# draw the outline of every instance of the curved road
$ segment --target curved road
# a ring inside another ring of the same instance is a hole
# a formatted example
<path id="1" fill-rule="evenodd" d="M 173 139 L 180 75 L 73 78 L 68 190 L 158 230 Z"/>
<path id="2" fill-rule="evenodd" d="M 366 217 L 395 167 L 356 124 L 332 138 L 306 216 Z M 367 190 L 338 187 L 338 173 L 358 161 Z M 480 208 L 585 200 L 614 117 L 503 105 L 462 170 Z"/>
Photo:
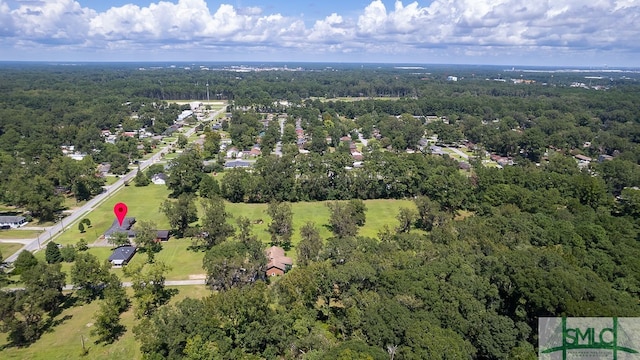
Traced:
<path id="1" fill-rule="evenodd" d="M 122 177 L 112 185 L 107 187 L 104 192 L 96 196 L 81 207 L 75 210 L 71 214 L 54 225 L 45 229 L 39 236 L 23 246 L 21 249 L 5 259 L 5 263 L 11 263 L 15 261 L 19 253 L 24 250 L 30 251 L 34 251 L 38 250 L 59 233 L 64 232 L 65 224 L 69 226 L 86 215 L 111 196 L 118 191 L 128 182 L 134 178 L 137 173 L 138 169 L 134 169 Z M 150 158 L 139 163 L 139 169 L 143 170 L 161 159 L 163 155 L 169 152 L 177 140 L 160 150 Z M 183 134 L 188 137 L 195 133 L 197 125 L 196 125 Z M 226 106 L 218 110 L 209 118 L 215 118 L 221 113 L 226 110 Z"/>

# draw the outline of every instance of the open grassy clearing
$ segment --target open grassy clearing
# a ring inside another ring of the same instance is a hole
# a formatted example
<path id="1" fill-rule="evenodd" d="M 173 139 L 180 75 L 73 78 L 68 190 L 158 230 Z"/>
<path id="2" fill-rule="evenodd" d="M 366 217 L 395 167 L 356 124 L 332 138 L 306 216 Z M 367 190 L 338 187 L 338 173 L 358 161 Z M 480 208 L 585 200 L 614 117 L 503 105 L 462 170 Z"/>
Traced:
<path id="1" fill-rule="evenodd" d="M 127 204 L 128 208 L 128 216 L 134 217 L 138 220 L 155 221 L 159 229 L 169 229 L 167 218 L 159 212 L 159 205 L 166 199 L 170 192 L 165 186 L 157 185 L 151 185 L 145 187 L 126 186 L 116 194 L 108 199 L 86 216 L 91 222 L 92 226 L 85 229 L 85 233 L 80 233 L 77 227 L 77 223 L 67 225 L 67 230 L 59 236 L 54 239 L 57 243 L 64 244 L 73 244 L 77 243 L 79 239 L 84 238 L 90 245 L 107 230 L 115 219 L 113 212 L 114 205 L 119 202 L 123 202 Z"/>
<path id="2" fill-rule="evenodd" d="M 8 206 L 4 204 L 0 204 L 0 213 L 3 215 L 14 215 L 18 213 L 21 213 L 20 209 L 18 209 L 14 206 Z"/>
<path id="3" fill-rule="evenodd" d="M 138 187 L 130 186 L 126 187 L 116 195 L 104 203 L 88 216 L 92 220 L 93 226 L 87 233 L 97 230 L 98 234 L 104 232 L 111 224 L 114 218 L 112 210 L 116 202 L 125 202 L 129 209 L 128 216 L 134 216 L 139 220 L 150 220 L 156 222 L 160 228 L 168 228 L 168 223 L 166 218 L 159 210 L 160 203 L 165 200 L 170 192 L 165 186 L 151 185 L 145 187 Z M 406 200 L 380 199 L 378 200 L 366 200 L 367 212 L 367 221 L 359 234 L 365 236 L 375 236 L 384 225 L 395 226 L 397 222 L 395 217 L 401 207 L 414 207 L 413 201 Z M 267 204 L 226 203 L 227 211 L 235 218 L 243 215 L 251 220 L 263 220 L 263 224 L 254 224 L 253 230 L 256 235 L 265 242 L 270 238 L 266 230 L 270 219 L 266 212 Z M 325 202 L 300 202 L 292 204 L 294 227 L 298 229 L 310 220 L 320 227 L 328 223 L 329 211 Z M 320 234 L 326 237 L 331 235 L 329 229 L 323 227 Z M 72 228 L 66 232 L 75 230 L 74 238 L 81 235 L 77 229 Z M 105 218 L 109 219 L 103 223 L 97 223 L 95 219 Z M 220 173 L 215 177 L 219 182 L 225 173 Z M 295 233 L 293 241 L 295 245 L 300 238 Z"/>
<path id="4" fill-rule="evenodd" d="M 167 100 L 168 103 L 174 103 L 180 105 L 187 105 L 192 103 L 193 102 L 202 103 L 203 106 L 210 106 L 212 110 L 219 109 L 224 107 L 227 105 L 227 101 L 223 100 L 208 100 L 210 101 L 202 100 Z"/>
<path id="5" fill-rule="evenodd" d="M 171 160 L 176 158 L 181 154 L 174 152 L 169 152 L 162 158 L 165 160 Z"/>
<path id="6" fill-rule="evenodd" d="M 376 238 L 378 233 L 387 225 L 392 229 L 398 225 L 396 217 L 400 208 L 405 207 L 415 208 L 415 204 L 410 200 L 379 199 L 381 200 L 366 200 L 365 204 L 367 208 L 365 225 L 359 229 L 358 235 Z M 300 242 L 300 228 L 308 222 L 313 222 L 318 229 L 323 240 L 333 236 L 328 226 L 330 214 L 325 202 L 301 202 L 292 204 L 294 234 L 292 238 L 293 249 L 286 254 L 295 260 L 296 256 L 295 246 Z M 270 236 L 267 230 L 270 219 L 266 212 L 267 204 L 238 204 L 228 203 L 226 209 L 235 217 L 244 216 L 255 222 L 261 219 L 263 224 L 253 224 L 253 232 L 263 243 L 268 244 L 270 240 Z"/>
<path id="7" fill-rule="evenodd" d="M 5 259 L 13 254 L 19 250 L 23 245 L 19 243 L 0 243 L 0 254 L 2 254 L 2 258 Z"/>
<path id="8" fill-rule="evenodd" d="M 120 176 L 116 176 L 118 175 L 114 176 L 109 176 L 105 177 L 106 183 L 105 181 L 105 186 L 109 186 L 113 184 L 119 180 L 120 178 Z"/>
<path id="9" fill-rule="evenodd" d="M 91 220 L 92 226 L 85 229 L 85 233 L 80 233 L 76 223 L 67 225 L 67 230 L 53 240 L 63 245 L 76 244 L 82 237 L 90 244 L 94 243 L 111 225 L 114 220 L 113 207 L 117 202 L 125 202 L 128 207 L 128 216 L 136 217 L 138 221 L 142 220 L 155 222 L 159 229 L 169 229 L 168 219 L 159 211 L 160 204 L 168 197 L 170 192 L 165 186 L 151 185 L 144 187 L 127 186 L 99 206 L 85 217 Z M 168 243 L 163 243 L 163 250 L 156 255 L 156 259 L 170 265 L 172 269 L 168 274 L 168 280 L 189 279 L 189 275 L 203 274 L 202 263 L 203 253 L 190 251 L 191 239 L 181 239 L 171 238 Z M 397 224 L 396 216 L 402 206 L 414 208 L 413 202 L 409 200 L 382 199 L 365 201 L 367 208 L 365 226 L 359 230 L 359 235 L 375 238 L 385 225 L 394 228 Z M 295 246 L 300 240 L 300 229 L 306 222 L 313 222 L 318 228 L 322 237 L 327 238 L 331 236 L 331 232 L 327 225 L 329 220 L 329 210 L 325 202 L 301 202 L 292 204 L 294 233 L 292 239 L 293 248 L 288 254 L 295 258 Z M 254 222 L 253 232 L 265 245 L 269 243 L 270 236 L 267 230 L 270 219 L 266 212 L 267 204 L 227 203 L 226 209 L 234 217 L 229 221 L 235 226 L 235 219 L 243 215 Z M 111 252 L 109 246 L 89 249 L 101 260 L 106 260 Z M 146 254 L 140 253 L 135 256 L 131 263 L 146 262 Z M 63 270 L 68 271 L 70 264 L 63 264 Z M 44 259 L 44 252 L 40 251 L 38 256 Z M 122 276 L 121 270 L 115 269 L 113 271 Z M 216 178 L 220 180 L 220 174 Z"/>
<path id="10" fill-rule="evenodd" d="M 86 203 L 88 201 L 78 201 L 72 196 L 65 196 L 63 204 L 64 209 L 74 209 L 80 207 Z"/>
<path id="11" fill-rule="evenodd" d="M 202 267 L 204 252 L 198 252 L 187 249 L 191 244 L 191 240 L 187 238 L 183 239 L 171 239 L 167 242 L 162 244 L 162 249 L 159 253 L 155 254 L 155 260 L 163 262 L 171 267 L 166 276 L 167 280 L 186 280 L 194 278 L 194 276 L 201 276 L 205 273 Z M 129 264 L 144 264 L 147 260 L 147 254 L 143 253 L 137 253 Z M 112 272 L 116 273 L 123 281 L 131 280 L 124 276 L 122 269 L 113 268 Z M 98 259 L 107 259 L 111 252 L 110 248 L 101 248 L 109 251 L 106 254 Z"/>
<path id="12" fill-rule="evenodd" d="M 90 304 L 72 307 L 64 310 L 56 318 L 60 323 L 42 336 L 36 343 L 26 348 L 3 348 L 6 344 L 6 334 L 0 334 L 0 359 L 41 359 L 45 360 L 60 359 L 96 359 L 100 360 L 115 359 L 139 359 L 143 357 L 139 350 L 139 345 L 135 340 L 132 330 L 137 322 L 134 318 L 132 307 L 121 316 L 121 322 L 126 328 L 126 332 L 115 343 L 108 345 L 96 345 L 90 333 L 92 328 L 93 317 L 99 306 L 99 301 L 95 301 Z M 203 298 L 212 293 L 204 286 L 181 286 L 174 288 L 179 291 L 169 302 L 173 304 L 187 297 L 196 298 Z M 81 338 L 85 338 L 85 346 L 89 349 L 87 357 L 81 356 L 82 349 Z M 133 292 L 128 289 L 129 297 Z"/>
<path id="13" fill-rule="evenodd" d="M 171 268 L 166 275 L 167 280 L 186 280 L 204 276 L 204 271 L 202 268 L 202 261 L 204 256 L 204 252 L 197 252 L 187 249 L 191 244 L 191 239 L 172 239 L 168 242 L 162 244 L 163 248 L 155 257 L 156 261 L 160 261 L 170 266 Z M 112 247 L 91 247 L 87 252 L 97 257 L 100 262 L 106 261 L 112 252 Z M 147 260 L 147 255 L 141 252 L 136 254 L 129 264 L 144 264 Z M 70 284 L 70 273 L 73 263 L 61 262 L 61 270 L 67 274 L 66 282 Z M 111 272 L 116 274 L 123 281 L 129 281 L 130 279 L 124 275 L 122 268 L 111 268 Z M 45 250 L 36 253 L 35 255 L 40 261 L 45 261 Z M 19 282 L 19 277 L 14 277 L 13 281 Z M 17 282 L 10 286 L 13 287 L 19 286 Z"/>
<path id="14" fill-rule="evenodd" d="M 0 230 L 0 239 L 26 239 L 35 238 L 43 231 L 37 230 L 21 230 L 10 229 L 6 230 Z"/>
<path id="15" fill-rule="evenodd" d="M 466 147 L 459 147 L 458 150 L 462 151 L 464 153 L 470 157 L 471 157 L 475 156 L 474 152 L 470 150 Z"/>
<path id="16" fill-rule="evenodd" d="M 402 99 L 403 98 L 397 97 L 340 97 L 334 98 L 316 97 L 312 97 L 309 99 L 314 100 L 319 100 L 322 102 L 337 101 L 350 102 L 368 100 L 389 100 L 394 101 Z"/>

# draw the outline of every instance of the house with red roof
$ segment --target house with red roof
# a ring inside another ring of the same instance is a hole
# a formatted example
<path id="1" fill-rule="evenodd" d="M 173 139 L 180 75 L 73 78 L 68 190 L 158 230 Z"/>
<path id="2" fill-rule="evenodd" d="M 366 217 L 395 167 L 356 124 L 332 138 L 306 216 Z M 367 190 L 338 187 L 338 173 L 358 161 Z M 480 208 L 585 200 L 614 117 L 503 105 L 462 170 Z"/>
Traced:
<path id="1" fill-rule="evenodd" d="M 268 261 L 266 269 L 266 276 L 278 276 L 283 275 L 291 269 L 293 262 L 291 258 L 285 256 L 285 251 L 281 248 L 276 246 L 272 246 L 266 250 L 266 253 Z"/>

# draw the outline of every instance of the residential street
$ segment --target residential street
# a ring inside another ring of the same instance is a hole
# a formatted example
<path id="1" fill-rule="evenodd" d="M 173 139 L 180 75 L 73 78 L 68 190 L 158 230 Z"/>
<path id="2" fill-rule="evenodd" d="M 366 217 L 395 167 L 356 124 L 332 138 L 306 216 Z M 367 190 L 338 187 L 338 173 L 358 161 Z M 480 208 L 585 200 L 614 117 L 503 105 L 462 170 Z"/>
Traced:
<path id="1" fill-rule="evenodd" d="M 454 147 L 446 147 L 447 150 L 450 150 L 454 152 L 458 155 L 467 160 L 469 159 L 469 156 L 463 152 L 458 149 Z"/>
<path id="2" fill-rule="evenodd" d="M 32 239 L 20 239 L 20 241 L 14 241 L 26 244 L 21 249 L 5 259 L 5 263 L 11 263 L 15 261 L 19 253 L 24 250 L 31 251 L 36 251 L 42 248 L 49 241 L 64 230 L 66 227 L 70 226 L 80 219 L 86 216 L 104 201 L 121 189 L 125 184 L 133 179 L 137 173 L 138 169 L 134 169 L 122 177 L 113 184 L 105 187 L 106 190 L 89 201 L 84 205 L 74 211 L 53 226 L 45 228 L 38 228 L 44 231 L 36 238 Z M 175 144 L 176 140 L 165 147 L 148 159 L 139 163 L 139 170 L 143 171 L 151 165 L 157 162 L 172 149 Z M 187 138 L 195 133 L 196 125 L 183 133 Z M 214 118 L 226 110 L 226 106 L 213 113 Z"/>

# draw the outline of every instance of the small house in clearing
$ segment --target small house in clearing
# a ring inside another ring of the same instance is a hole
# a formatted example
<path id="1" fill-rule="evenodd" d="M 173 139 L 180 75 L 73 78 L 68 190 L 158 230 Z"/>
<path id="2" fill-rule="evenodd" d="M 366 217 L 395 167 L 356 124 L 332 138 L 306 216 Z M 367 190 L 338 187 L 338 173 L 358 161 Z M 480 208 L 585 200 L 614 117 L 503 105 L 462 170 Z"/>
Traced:
<path id="1" fill-rule="evenodd" d="M 169 231 L 170 230 L 157 230 L 157 234 L 156 239 L 157 242 L 164 241 L 168 241 L 170 236 Z"/>
<path id="2" fill-rule="evenodd" d="M 123 247 L 116 248 L 108 259 L 109 262 L 115 267 L 121 267 L 127 264 L 132 258 L 135 254 L 136 248 L 132 246 L 121 246 Z"/>
<path id="3" fill-rule="evenodd" d="M 110 228 L 104 233 L 104 238 L 109 239 L 114 233 L 121 232 L 126 233 L 129 238 L 135 237 L 135 232 L 131 229 L 133 225 L 136 221 L 135 217 L 127 217 L 122 221 L 122 225 L 119 224 L 118 219 L 114 220 Z"/>
<path id="4" fill-rule="evenodd" d="M 156 173 L 158 174 L 154 174 L 151 178 L 151 182 L 157 185 L 165 185 L 168 179 L 168 177 L 166 174 L 162 173 Z"/>
<path id="5" fill-rule="evenodd" d="M 25 217 L 19 216 L 0 216 L 0 227 L 5 228 L 18 228 L 23 226 L 27 224 L 28 221 L 27 221 Z"/>
<path id="6" fill-rule="evenodd" d="M 278 276 L 283 275 L 291 269 L 293 263 L 291 258 L 285 256 L 284 249 L 279 247 L 273 246 L 266 250 L 266 254 L 268 259 L 266 270 L 266 276 Z"/>
<path id="7" fill-rule="evenodd" d="M 235 168 L 246 168 L 251 166 L 251 163 L 247 161 L 237 160 L 233 160 L 231 161 L 227 161 L 224 166 L 224 167 L 228 169 Z"/>

